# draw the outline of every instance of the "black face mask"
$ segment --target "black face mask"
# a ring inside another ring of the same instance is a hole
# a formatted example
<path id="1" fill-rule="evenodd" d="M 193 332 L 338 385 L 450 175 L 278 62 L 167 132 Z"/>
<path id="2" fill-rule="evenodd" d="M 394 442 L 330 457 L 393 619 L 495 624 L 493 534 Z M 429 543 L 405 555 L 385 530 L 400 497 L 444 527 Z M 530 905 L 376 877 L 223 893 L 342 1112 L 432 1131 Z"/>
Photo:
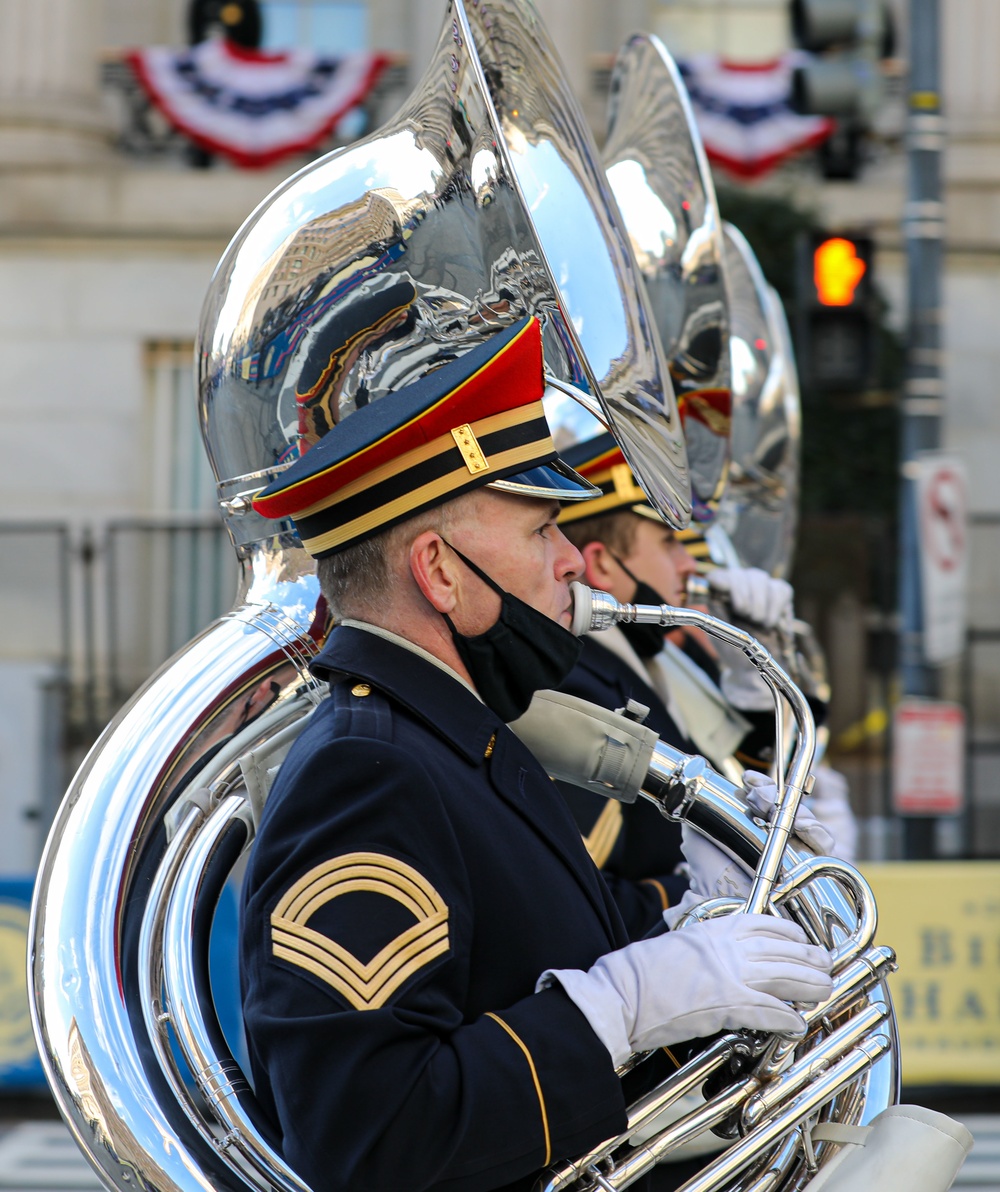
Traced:
<path id="1" fill-rule="evenodd" d="M 648 659 L 656 656 L 663 648 L 666 631 L 665 627 L 655 624 L 622 623 L 619 627 L 636 654 L 642 659 Z M 636 585 L 636 590 L 629 603 L 660 605 L 666 603 L 658 592 L 648 584 L 637 578 L 625 564 L 612 552 L 612 557 L 625 573 Z"/>
<path id="2" fill-rule="evenodd" d="M 556 687 L 565 679 L 579 658 L 583 642 L 555 621 L 504 590 L 462 553 L 448 543 L 462 561 L 502 598 L 498 621 L 481 635 L 469 636 L 459 634 L 448 614 L 443 614 L 459 654 L 477 690 L 486 704 L 507 723 L 520 717 L 527 709 L 535 692 Z"/>

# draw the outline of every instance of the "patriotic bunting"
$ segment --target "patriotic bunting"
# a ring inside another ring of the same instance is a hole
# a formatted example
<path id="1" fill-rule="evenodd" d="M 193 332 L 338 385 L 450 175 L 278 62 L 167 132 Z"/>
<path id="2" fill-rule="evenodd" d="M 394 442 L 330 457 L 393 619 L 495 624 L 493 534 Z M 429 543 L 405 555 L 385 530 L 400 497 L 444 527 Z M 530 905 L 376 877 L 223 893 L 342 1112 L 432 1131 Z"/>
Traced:
<path id="1" fill-rule="evenodd" d="M 247 167 L 265 167 L 287 156 L 314 148 L 332 133 L 343 116 L 364 100 L 388 62 L 386 55 L 362 51 L 334 59 L 305 49 L 274 53 L 246 49 L 218 38 L 184 49 L 153 47 L 131 52 L 127 58 L 150 99 L 171 124 L 196 143 Z M 793 51 L 767 63 L 736 64 L 714 54 L 696 55 L 679 62 L 709 159 L 741 178 L 759 177 L 801 150 L 818 145 L 832 133 L 834 122 L 824 117 L 797 115 L 789 107 L 792 70 L 809 56 Z"/>
<path id="2" fill-rule="evenodd" d="M 312 149 L 331 134 L 342 117 L 364 99 L 389 61 L 386 56 L 365 51 L 334 58 L 303 50 L 275 53 L 249 50 L 218 38 L 184 49 L 153 47 L 132 51 L 127 58 L 150 99 L 172 124 L 198 145 L 226 156 L 243 167 L 265 167 L 287 156 Z"/>
<path id="3" fill-rule="evenodd" d="M 832 133 L 835 122 L 825 117 L 799 115 L 790 108 L 792 69 L 808 60 L 807 55 L 792 51 L 772 61 L 758 64 L 734 64 L 715 54 L 696 55 L 677 63 L 689 91 L 693 109 L 709 159 L 741 178 L 760 177 L 797 152 L 818 145 Z"/>

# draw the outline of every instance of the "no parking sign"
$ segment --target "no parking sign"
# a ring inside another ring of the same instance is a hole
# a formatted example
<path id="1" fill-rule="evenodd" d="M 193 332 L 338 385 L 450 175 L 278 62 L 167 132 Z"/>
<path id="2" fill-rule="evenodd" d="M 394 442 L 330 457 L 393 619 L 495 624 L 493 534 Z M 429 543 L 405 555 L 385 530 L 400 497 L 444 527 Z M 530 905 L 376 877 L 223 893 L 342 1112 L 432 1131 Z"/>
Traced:
<path id="1" fill-rule="evenodd" d="M 926 452 L 914 460 L 912 474 L 915 480 L 919 525 L 924 658 L 929 663 L 941 663 L 960 654 L 964 644 L 966 608 L 967 518 L 966 474 L 963 462 L 956 457 L 936 452 Z"/>

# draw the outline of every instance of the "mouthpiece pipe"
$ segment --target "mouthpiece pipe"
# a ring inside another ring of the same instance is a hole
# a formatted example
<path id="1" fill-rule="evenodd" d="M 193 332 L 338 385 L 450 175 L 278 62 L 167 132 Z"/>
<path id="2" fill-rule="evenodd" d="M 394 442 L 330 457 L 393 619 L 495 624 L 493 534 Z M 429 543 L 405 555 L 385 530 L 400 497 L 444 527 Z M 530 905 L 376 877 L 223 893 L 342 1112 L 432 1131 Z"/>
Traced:
<path id="1" fill-rule="evenodd" d="M 742 651 L 759 672 L 774 694 L 786 698 L 798 727 L 796 746 L 783 783 L 779 772 L 778 796 L 774 814 L 768 827 L 768 836 L 745 907 L 746 913 L 763 913 L 767 907 L 780 869 L 782 856 L 792 831 L 795 816 L 802 794 L 807 790 L 816 744 L 815 725 L 807 701 L 786 672 L 760 642 L 747 632 L 702 612 L 668 605 L 638 605 L 620 602 L 608 593 L 577 582 L 572 585 L 574 610 L 572 631 L 578 635 L 590 631 L 602 631 L 622 623 L 658 624 L 665 628 L 685 626 L 698 628 Z"/>

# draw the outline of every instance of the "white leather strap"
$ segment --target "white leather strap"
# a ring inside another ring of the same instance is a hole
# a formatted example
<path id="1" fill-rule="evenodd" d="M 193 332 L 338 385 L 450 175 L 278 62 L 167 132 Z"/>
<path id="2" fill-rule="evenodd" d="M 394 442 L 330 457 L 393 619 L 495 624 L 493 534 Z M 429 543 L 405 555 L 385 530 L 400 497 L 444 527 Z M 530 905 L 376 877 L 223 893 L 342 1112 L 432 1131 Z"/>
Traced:
<path id="1" fill-rule="evenodd" d="M 839 1144 L 853 1144 L 864 1146 L 871 1131 L 871 1127 L 863 1127 L 833 1122 L 819 1123 L 812 1129 L 811 1134 L 813 1142 L 831 1142 Z"/>
<path id="2" fill-rule="evenodd" d="M 277 773 L 291 746 L 309 722 L 313 711 L 309 711 L 298 720 L 287 726 L 256 748 L 240 756 L 239 761 L 255 826 L 259 823 L 264 806 Z"/>

